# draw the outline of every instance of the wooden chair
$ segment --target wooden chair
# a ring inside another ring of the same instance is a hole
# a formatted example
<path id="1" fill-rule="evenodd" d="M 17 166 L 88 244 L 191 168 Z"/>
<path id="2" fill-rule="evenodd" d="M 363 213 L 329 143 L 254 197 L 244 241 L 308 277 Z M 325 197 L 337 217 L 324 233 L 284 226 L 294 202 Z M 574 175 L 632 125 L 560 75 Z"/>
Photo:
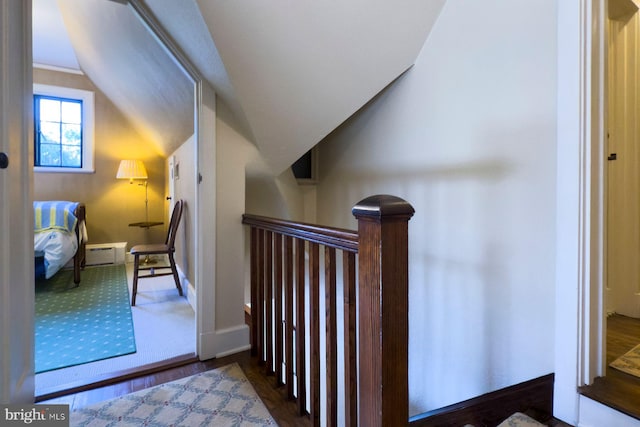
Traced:
<path id="1" fill-rule="evenodd" d="M 131 305 L 135 307 L 138 279 L 148 278 L 169 275 L 173 275 L 174 281 L 181 297 L 183 293 L 174 258 L 176 233 L 179 225 L 182 214 L 184 201 L 178 200 L 175 205 L 172 213 L 165 243 L 136 245 L 132 247 L 130 252 L 134 257 L 134 266 L 133 285 Z M 167 254 L 169 260 L 170 266 L 140 266 L 140 256 L 159 255 Z M 156 273 L 156 270 L 164 270 L 169 268 L 171 272 Z M 140 275 L 139 271 L 150 271 L 150 274 Z"/>

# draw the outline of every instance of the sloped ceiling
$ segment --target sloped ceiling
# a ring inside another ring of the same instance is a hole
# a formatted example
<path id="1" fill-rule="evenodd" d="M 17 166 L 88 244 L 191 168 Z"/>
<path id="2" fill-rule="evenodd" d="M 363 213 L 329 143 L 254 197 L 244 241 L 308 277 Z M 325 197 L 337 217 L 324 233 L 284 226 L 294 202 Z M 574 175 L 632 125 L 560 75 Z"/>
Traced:
<path id="1" fill-rule="evenodd" d="M 229 107 L 233 117 L 226 118 L 234 128 L 246 137 L 250 142 L 254 140 L 249 124 L 240 105 L 216 46 L 205 23 L 195 0 L 145 0 L 143 1 L 158 21 L 189 60 L 199 71 L 203 77 L 213 88 L 219 98 Z"/>
<path id="2" fill-rule="evenodd" d="M 73 71 L 80 71 L 80 68 L 63 21 L 62 15 L 57 5 L 57 2 L 52 0 L 33 0 L 32 4 L 33 24 L 33 53 L 34 63 L 38 65 L 52 66 Z"/>
<path id="3" fill-rule="evenodd" d="M 345 2 L 329 2 L 265 0 L 224 1 L 210 0 L 135 0 L 149 9 L 233 113 L 233 126 L 256 145 L 274 174 L 279 174 L 412 65 L 437 18 L 446 0 L 406 0 L 399 3 L 386 0 L 352 0 Z M 88 76 L 132 121 L 141 131 L 159 144 L 163 153 L 170 153 L 193 132 L 193 86 L 135 16 L 125 0 L 57 0 L 80 67 Z M 34 11 L 39 3 L 55 0 L 34 0 Z M 38 30 L 34 19 L 34 44 Z"/>
<path id="4" fill-rule="evenodd" d="M 196 0 L 214 40 L 241 105 L 251 126 L 259 150 L 276 173 L 285 169 L 413 64 L 446 0 L 406 0 L 399 2 L 384 0 L 317 1 L 261 0 L 224 1 Z"/>
<path id="5" fill-rule="evenodd" d="M 174 151 L 193 133 L 194 88 L 192 83 L 126 4 L 102 0 L 58 0 L 64 23 L 82 70 L 130 120 L 143 136 L 156 143 L 160 153 L 167 155 Z"/>

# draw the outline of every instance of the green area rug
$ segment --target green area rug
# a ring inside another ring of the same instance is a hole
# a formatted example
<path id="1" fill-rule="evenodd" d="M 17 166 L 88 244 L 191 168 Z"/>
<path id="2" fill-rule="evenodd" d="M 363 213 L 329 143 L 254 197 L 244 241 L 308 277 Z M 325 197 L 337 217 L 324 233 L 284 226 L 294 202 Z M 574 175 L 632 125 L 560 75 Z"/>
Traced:
<path id="1" fill-rule="evenodd" d="M 39 373 L 129 354 L 136 352 L 133 324 L 129 299 L 125 266 L 120 264 L 112 266 L 88 267 L 82 272 L 80 285 L 74 288 L 72 270 L 62 270 L 48 280 L 36 280 L 35 293 L 35 372 Z"/>
<path id="2" fill-rule="evenodd" d="M 152 426 L 157 427 L 182 426 L 186 427 L 225 426 L 246 427 L 273 426 L 277 425 L 238 364 L 234 363 L 217 369 L 139 391 L 107 401 L 82 408 L 70 414 L 70 427 L 87 426 Z"/>

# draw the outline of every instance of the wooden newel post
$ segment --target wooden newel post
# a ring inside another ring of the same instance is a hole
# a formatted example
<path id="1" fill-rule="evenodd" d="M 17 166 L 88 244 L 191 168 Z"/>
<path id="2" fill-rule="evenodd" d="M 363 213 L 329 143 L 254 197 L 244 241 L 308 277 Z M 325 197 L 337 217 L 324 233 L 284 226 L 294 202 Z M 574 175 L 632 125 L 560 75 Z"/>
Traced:
<path id="1" fill-rule="evenodd" d="M 402 426 L 408 423 L 408 222 L 414 213 L 413 207 L 407 202 L 397 197 L 386 195 L 377 195 L 364 199 L 351 210 L 358 222 L 359 245 L 358 249 L 359 341 L 359 425 L 370 427 Z"/>

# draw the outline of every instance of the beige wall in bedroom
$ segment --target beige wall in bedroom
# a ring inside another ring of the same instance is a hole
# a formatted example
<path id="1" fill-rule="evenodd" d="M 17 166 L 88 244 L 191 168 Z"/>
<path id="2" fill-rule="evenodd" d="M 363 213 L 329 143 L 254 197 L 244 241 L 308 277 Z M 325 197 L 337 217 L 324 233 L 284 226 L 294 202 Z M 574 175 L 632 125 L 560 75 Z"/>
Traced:
<path id="1" fill-rule="evenodd" d="M 34 200 L 68 200 L 84 202 L 86 206 L 89 243 L 128 242 L 128 249 L 134 244 L 143 243 L 148 240 L 160 241 L 164 239 L 166 227 L 165 208 L 165 158 L 152 142 L 144 139 L 108 98 L 94 86 L 86 76 L 39 69 L 34 69 L 33 81 L 37 83 L 88 90 L 95 92 L 95 173 L 88 174 L 74 173 L 34 173 Z M 115 178 L 120 160 L 125 158 L 140 159 L 145 163 L 149 177 L 149 220 L 164 220 L 165 226 L 152 227 L 147 234 L 146 230 L 135 227 L 129 227 L 128 224 L 145 220 L 144 187 Z"/>

